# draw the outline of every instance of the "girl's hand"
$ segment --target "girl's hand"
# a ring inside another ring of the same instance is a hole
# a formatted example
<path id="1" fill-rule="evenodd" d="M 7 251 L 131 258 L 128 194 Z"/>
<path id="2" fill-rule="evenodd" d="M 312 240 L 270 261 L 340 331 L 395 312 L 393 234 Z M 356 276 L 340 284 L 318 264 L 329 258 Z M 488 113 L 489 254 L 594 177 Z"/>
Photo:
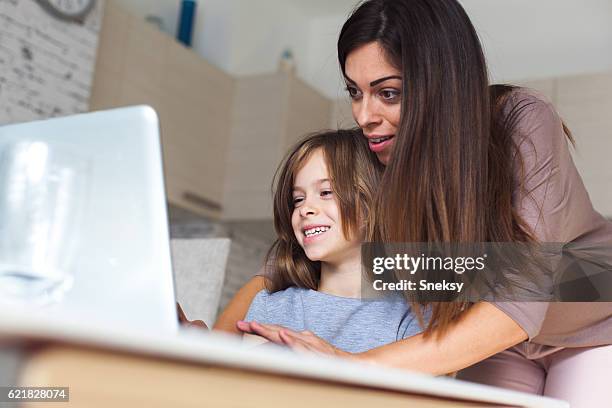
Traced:
<path id="1" fill-rule="evenodd" d="M 331 355 L 346 358 L 354 358 L 353 354 L 341 350 L 333 346 L 310 331 L 297 332 L 278 325 L 263 324 L 255 322 L 249 322 L 239 321 L 236 326 L 242 331 L 246 333 L 256 334 L 265 338 L 271 342 L 281 345 L 285 345 L 298 352 L 313 353 L 325 355 Z"/>
<path id="2" fill-rule="evenodd" d="M 176 302 L 177 310 L 177 312 L 179 319 L 180 324 L 184 326 L 191 327 L 195 327 L 201 329 L 207 330 L 209 329 L 205 322 L 201 320 L 196 320 L 190 321 L 186 316 L 182 308 L 178 302 Z"/>
<path id="3" fill-rule="evenodd" d="M 263 324 L 252 321 L 254 322 L 237 321 L 236 326 L 239 330 L 245 334 L 257 335 L 262 337 L 273 343 L 281 345 L 285 345 L 279 335 L 280 330 L 284 329 L 289 330 L 277 325 Z"/>

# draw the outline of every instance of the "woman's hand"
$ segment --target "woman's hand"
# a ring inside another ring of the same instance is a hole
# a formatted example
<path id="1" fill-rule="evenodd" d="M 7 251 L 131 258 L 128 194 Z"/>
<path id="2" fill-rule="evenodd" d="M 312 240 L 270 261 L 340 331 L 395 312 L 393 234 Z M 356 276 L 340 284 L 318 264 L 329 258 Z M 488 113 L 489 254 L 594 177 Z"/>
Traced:
<path id="1" fill-rule="evenodd" d="M 297 332 L 281 326 L 251 322 L 238 321 L 236 327 L 244 333 L 255 334 L 260 336 L 271 342 L 289 347 L 298 352 L 313 353 L 325 355 L 331 355 L 346 358 L 352 358 L 354 355 L 339 349 L 333 346 L 310 331 Z"/>

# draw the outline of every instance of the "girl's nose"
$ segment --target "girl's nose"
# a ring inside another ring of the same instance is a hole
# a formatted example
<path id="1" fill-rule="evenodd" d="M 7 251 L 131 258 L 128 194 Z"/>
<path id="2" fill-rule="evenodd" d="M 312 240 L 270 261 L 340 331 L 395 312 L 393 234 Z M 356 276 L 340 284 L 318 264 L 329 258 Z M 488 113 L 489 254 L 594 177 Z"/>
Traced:
<path id="1" fill-rule="evenodd" d="M 307 202 L 305 202 L 300 209 L 300 215 L 303 217 L 309 216 L 316 215 L 318 211 L 316 207 Z"/>

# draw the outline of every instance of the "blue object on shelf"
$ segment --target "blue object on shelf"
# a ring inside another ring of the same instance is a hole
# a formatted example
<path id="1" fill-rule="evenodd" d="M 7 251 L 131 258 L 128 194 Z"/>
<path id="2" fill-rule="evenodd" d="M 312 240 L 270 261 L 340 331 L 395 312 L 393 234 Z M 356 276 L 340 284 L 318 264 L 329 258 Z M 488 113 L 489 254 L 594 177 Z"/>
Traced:
<path id="1" fill-rule="evenodd" d="M 193 26 L 196 8 L 196 0 L 182 0 L 180 16 L 177 35 L 177 39 L 182 43 L 188 47 L 191 47 L 192 42 Z"/>

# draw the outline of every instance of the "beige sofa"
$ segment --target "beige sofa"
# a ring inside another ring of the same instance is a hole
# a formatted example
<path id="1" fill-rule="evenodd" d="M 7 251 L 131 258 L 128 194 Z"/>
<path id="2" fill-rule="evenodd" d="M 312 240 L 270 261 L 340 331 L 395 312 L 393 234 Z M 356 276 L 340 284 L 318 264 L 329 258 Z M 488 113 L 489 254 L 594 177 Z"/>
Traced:
<path id="1" fill-rule="evenodd" d="M 211 327 L 216 318 L 225 277 L 225 270 L 231 242 L 229 238 L 205 238 L 203 239 L 171 239 L 171 245 L 172 261 L 175 279 L 175 284 L 177 299 L 190 320 L 203 320 Z"/>

